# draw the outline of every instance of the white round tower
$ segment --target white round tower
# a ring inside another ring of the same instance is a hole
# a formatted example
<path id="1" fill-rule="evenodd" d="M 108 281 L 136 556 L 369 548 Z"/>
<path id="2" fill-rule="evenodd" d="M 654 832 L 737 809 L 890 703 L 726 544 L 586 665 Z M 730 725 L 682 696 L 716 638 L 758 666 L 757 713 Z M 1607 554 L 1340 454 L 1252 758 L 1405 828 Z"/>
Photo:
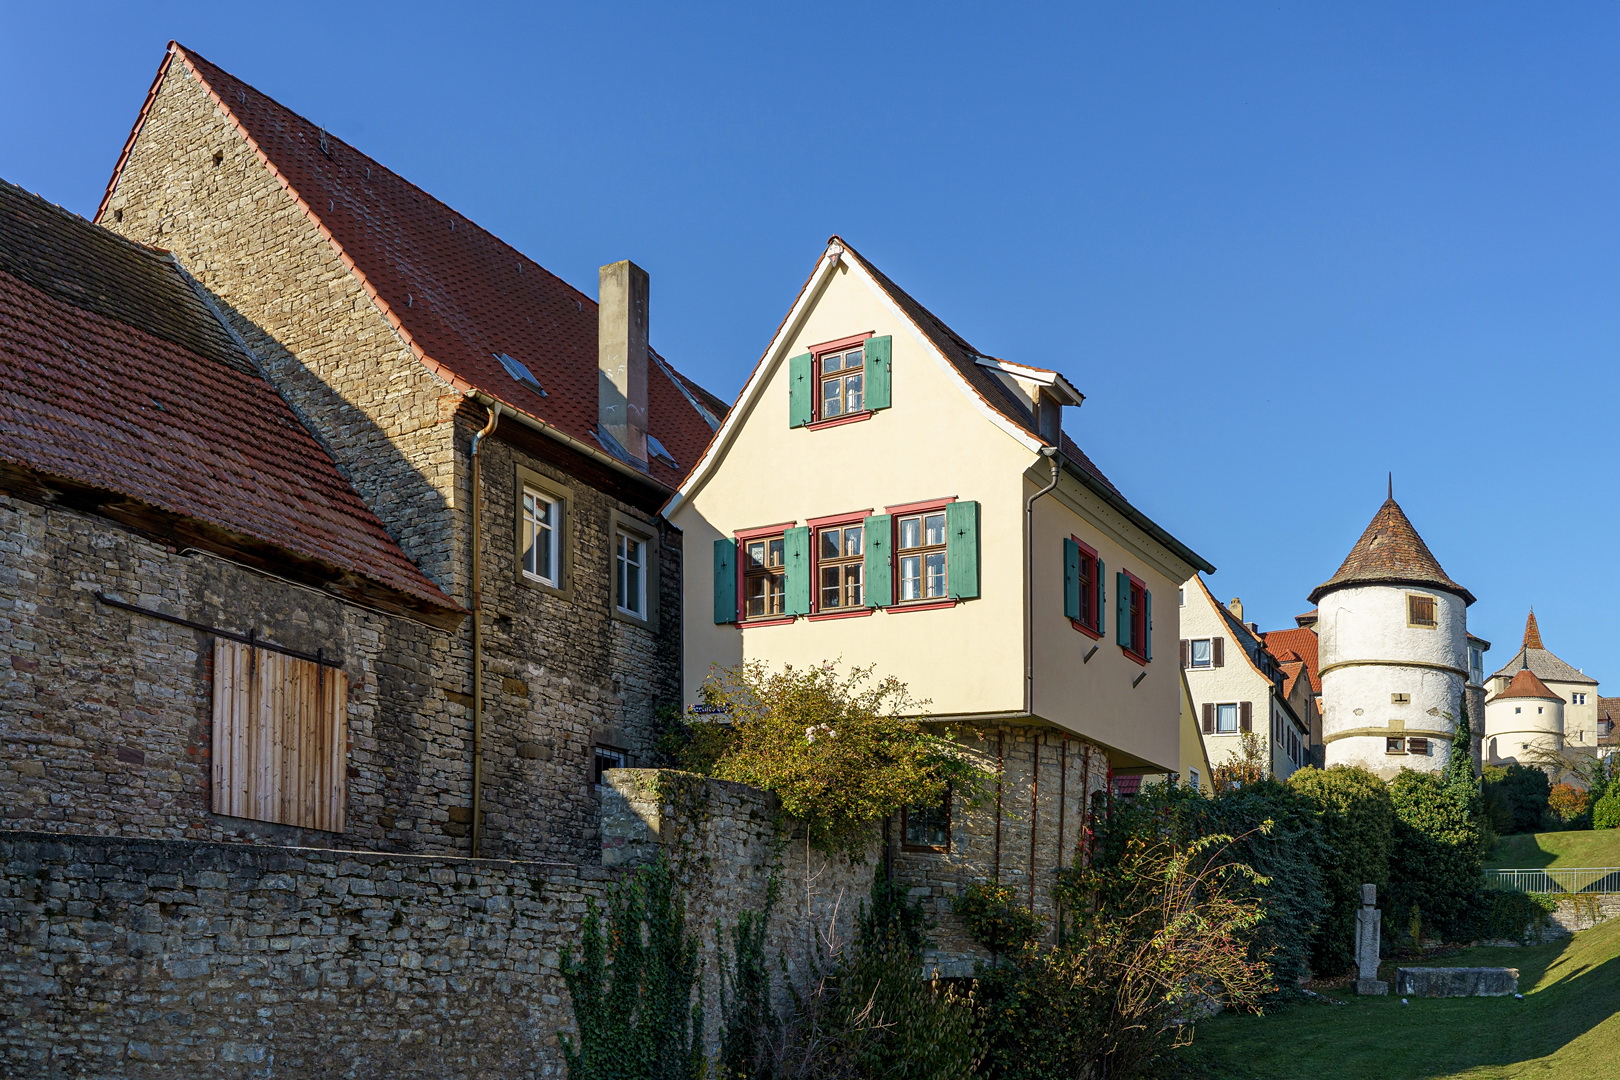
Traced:
<path id="1" fill-rule="evenodd" d="M 1360 766 L 1388 779 L 1404 768 L 1433 772 L 1443 769 L 1449 758 L 1468 674 L 1466 607 L 1475 601 L 1471 593 L 1448 577 L 1392 496 L 1384 503 L 1337 573 L 1309 597 L 1317 606 L 1325 763 Z"/>
<path id="2" fill-rule="evenodd" d="M 1549 688 L 1531 669 L 1523 668 L 1509 681 L 1508 685 L 1485 703 L 1485 752 L 1487 762 L 1496 763 L 1515 761 L 1521 764 L 1534 765 L 1531 750 L 1556 751 L 1562 747 L 1564 735 L 1564 698 Z"/>

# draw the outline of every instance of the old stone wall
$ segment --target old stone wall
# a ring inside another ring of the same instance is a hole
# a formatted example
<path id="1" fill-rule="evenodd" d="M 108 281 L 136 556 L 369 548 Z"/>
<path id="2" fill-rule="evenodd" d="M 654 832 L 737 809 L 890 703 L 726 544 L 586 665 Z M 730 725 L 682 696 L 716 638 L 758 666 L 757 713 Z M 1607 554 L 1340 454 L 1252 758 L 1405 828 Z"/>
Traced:
<path id="1" fill-rule="evenodd" d="M 953 796 L 949 850 L 942 852 L 908 849 L 902 820 L 891 822 L 888 843 L 896 880 L 921 899 L 938 925 L 926 962 L 945 976 L 971 976 L 975 963 L 989 956 L 970 939 L 951 907 L 951 900 L 975 882 L 993 881 L 1014 887 L 1019 902 L 1030 906 L 1045 922 L 1045 940 L 1055 941 L 1058 912 L 1050 894 L 1057 868 L 1073 865 L 1086 843 L 1091 797 L 1107 789 L 1108 765 L 1104 751 L 1085 740 L 1050 728 L 1006 724 L 961 734 L 984 765 L 1001 770 L 1001 784 L 993 784 L 979 806 Z"/>

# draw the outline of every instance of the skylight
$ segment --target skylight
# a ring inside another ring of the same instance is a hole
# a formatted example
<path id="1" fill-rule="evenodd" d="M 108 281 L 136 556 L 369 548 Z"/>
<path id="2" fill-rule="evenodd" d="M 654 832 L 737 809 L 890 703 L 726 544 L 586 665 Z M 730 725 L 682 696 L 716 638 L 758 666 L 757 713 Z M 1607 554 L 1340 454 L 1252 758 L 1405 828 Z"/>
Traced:
<path id="1" fill-rule="evenodd" d="M 495 353 L 494 356 L 513 379 L 521 384 L 528 386 L 542 396 L 546 396 L 546 392 L 542 388 L 533 374 L 524 364 L 505 353 Z"/>
<path id="2" fill-rule="evenodd" d="M 652 457 L 661 458 L 668 462 L 670 466 L 679 468 L 672 454 L 668 450 L 657 438 L 649 434 L 647 438 L 648 449 Z"/>

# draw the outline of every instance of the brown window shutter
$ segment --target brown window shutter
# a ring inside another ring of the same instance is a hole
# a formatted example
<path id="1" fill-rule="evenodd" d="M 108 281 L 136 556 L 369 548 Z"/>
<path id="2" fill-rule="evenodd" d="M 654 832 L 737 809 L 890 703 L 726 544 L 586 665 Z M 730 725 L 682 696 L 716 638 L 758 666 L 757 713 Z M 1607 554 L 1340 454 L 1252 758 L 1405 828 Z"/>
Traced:
<path id="1" fill-rule="evenodd" d="M 1212 663 L 1214 667 L 1220 667 L 1224 666 L 1224 638 L 1218 637 L 1212 638 Z"/>
<path id="2" fill-rule="evenodd" d="M 1245 701 L 1240 703 L 1239 709 L 1240 713 L 1239 721 L 1240 731 L 1245 732 L 1252 732 L 1252 702 Z"/>
<path id="3" fill-rule="evenodd" d="M 1216 728 L 1216 706 L 1212 703 L 1205 703 L 1202 707 L 1202 724 L 1204 733 L 1214 733 Z"/>
<path id="4" fill-rule="evenodd" d="M 1187 669 L 1190 665 L 1190 642 L 1187 638 L 1180 641 L 1180 649 L 1181 665 L 1183 669 Z"/>

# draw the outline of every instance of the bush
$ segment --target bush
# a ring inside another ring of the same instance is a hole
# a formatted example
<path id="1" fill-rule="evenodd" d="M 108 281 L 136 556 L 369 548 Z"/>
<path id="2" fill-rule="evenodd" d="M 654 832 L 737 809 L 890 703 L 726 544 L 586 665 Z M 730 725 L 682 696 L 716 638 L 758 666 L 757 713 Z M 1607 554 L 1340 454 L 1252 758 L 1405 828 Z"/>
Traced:
<path id="1" fill-rule="evenodd" d="M 1479 934 L 1482 939 L 1526 941 L 1532 928 L 1539 928 L 1556 908 L 1556 901 L 1547 894 L 1529 893 L 1508 889 L 1484 889 Z"/>
<path id="2" fill-rule="evenodd" d="M 1573 825 L 1590 809 L 1590 800 L 1587 791 L 1568 783 L 1559 783 L 1551 787 L 1549 797 L 1549 806 L 1554 816 L 1563 824 L 1567 826 Z"/>
<path id="3" fill-rule="evenodd" d="M 1421 924 L 1422 932 L 1451 941 L 1472 939 L 1479 913 L 1483 855 L 1477 789 L 1446 782 L 1448 777 L 1404 769 L 1388 786 L 1396 820 L 1390 871 L 1389 901 L 1382 908 L 1400 930 Z"/>
<path id="4" fill-rule="evenodd" d="M 1318 816 L 1318 831 L 1327 853 L 1322 873 L 1328 906 L 1326 915 L 1318 925 L 1312 943 L 1312 969 L 1319 974 L 1338 974 L 1354 964 L 1355 918 L 1360 905 L 1360 885 L 1374 883 L 1384 895 L 1388 885 L 1394 815 L 1387 784 L 1368 771 L 1359 767 L 1335 766 L 1325 770 L 1309 767 L 1294 772 L 1287 784 L 1308 800 Z"/>
<path id="5" fill-rule="evenodd" d="M 1043 927 L 1043 920 L 1028 908 L 1018 903 L 1016 890 L 1009 886 L 988 882 L 980 882 L 969 886 L 951 902 L 953 910 L 962 920 L 969 935 L 982 946 L 998 956 L 1019 951 L 1035 942 Z"/>
<path id="6" fill-rule="evenodd" d="M 1592 817 L 1594 828 L 1609 829 L 1620 827 L 1620 783 L 1611 781 L 1603 795 L 1593 806 Z"/>
<path id="7" fill-rule="evenodd" d="M 1491 771 L 1497 777 L 1489 785 L 1507 805 L 1508 815 L 1505 833 L 1533 833 L 1542 829 L 1546 821 L 1551 786 L 1545 772 L 1538 768 L 1513 763 Z"/>

